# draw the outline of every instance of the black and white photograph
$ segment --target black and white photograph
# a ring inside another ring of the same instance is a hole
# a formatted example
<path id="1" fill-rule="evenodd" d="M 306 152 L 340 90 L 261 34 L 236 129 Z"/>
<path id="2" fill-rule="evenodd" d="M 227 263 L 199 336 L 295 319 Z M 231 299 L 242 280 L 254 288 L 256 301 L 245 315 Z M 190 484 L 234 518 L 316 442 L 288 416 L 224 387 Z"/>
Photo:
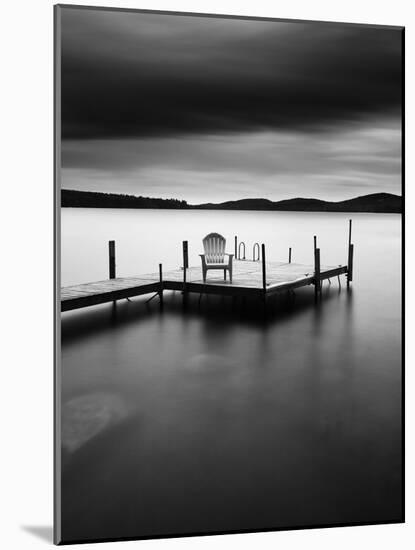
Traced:
<path id="1" fill-rule="evenodd" d="M 55 355 L 55 543 L 63 544 L 397 523 L 404 522 L 403 385 L 404 27 L 397 26 L 60 5 L 54 6 L 56 324 Z"/>

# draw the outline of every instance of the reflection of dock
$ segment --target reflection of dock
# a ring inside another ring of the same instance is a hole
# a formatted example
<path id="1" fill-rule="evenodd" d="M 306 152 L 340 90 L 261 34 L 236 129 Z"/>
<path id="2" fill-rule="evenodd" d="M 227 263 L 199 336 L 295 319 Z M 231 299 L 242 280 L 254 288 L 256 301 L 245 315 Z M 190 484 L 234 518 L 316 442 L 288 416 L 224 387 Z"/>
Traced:
<path id="1" fill-rule="evenodd" d="M 161 263 L 159 267 L 159 272 L 135 277 L 117 278 L 115 272 L 115 245 L 113 240 L 109 242 L 110 279 L 102 281 L 61 288 L 61 311 L 67 311 L 141 295 L 156 293 L 162 301 L 164 290 L 178 290 L 187 293 L 212 294 L 227 296 L 256 296 L 265 301 L 268 296 L 313 284 L 316 296 L 320 293 L 322 281 L 346 274 L 348 286 L 352 280 L 353 264 L 353 244 L 351 244 L 351 220 L 349 226 L 348 265 L 326 266 L 320 265 L 320 250 L 314 237 L 314 265 L 306 265 L 291 262 L 291 248 L 288 262 L 267 262 L 265 258 L 265 246 L 262 244 L 262 259 L 244 260 L 234 259 L 233 282 L 225 281 L 221 270 L 210 273 L 207 281 L 203 282 L 201 267 L 188 267 L 188 245 L 186 240 L 183 244 L 183 267 L 163 273 Z"/>

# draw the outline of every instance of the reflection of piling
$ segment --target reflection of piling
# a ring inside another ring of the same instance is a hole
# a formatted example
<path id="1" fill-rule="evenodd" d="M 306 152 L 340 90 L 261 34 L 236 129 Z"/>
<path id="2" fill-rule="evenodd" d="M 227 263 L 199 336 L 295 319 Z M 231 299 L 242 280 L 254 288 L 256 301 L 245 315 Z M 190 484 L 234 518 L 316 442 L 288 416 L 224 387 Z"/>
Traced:
<path id="1" fill-rule="evenodd" d="M 183 241 L 182 245 L 183 251 L 183 291 L 187 290 L 186 289 L 187 272 L 188 266 L 188 241 Z"/>
<path id="2" fill-rule="evenodd" d="M 264 319 L 266 318 L 267 310 L 267 305 L 266 284 L 266 257 L 265 250 L 265 246 L 264 242 L 261 246 L 262 264 L 262 275 L 263 297 L 263 309 Z"/>
<path id="3" fill-rule="evenodd" d="M 183 251 L 183 284 L 182 288 L 183 300 L 183 309 L 186 310 L 187 308 L 188 303 L 187 280 L 187 270 L 189 265 L 188 260 L 188 241 L 183 241 L 182 245 Z"/>
<path id="4" fill-rule="evenodd" d="M 263 244 L 261 245 L 262 253 L 262 279 L 263 289 L 265 292 L 266 288 L 266 265 L 265 248 L 265 244 Z"/>
<path id="5" fill-rule="evenodd" d="M 109 278 L 111 279 L 115 279 L 116 277 L 116 271 L 115 250 L 115 241 L 111 239 L 108 243 L 109 247 Z M 116 301 L 113 302 L 113 307 L 115 307 L 116 303 Z"/>
<path id="6" fill-rule="evenodd" d="M 288 263 L 291 263 L 292 251 L 291 247 L 289 248 Z"/>
<path id="7" fill-rule="evenodd" d="M 352 221 L 350 218 L 349 223 L 349 229 L 348 250 L 348 254 L 347 275 L 347 288 L 349 288 L 351 281 L 352 283 L 353 277 L 353 264 L 354 246 L 351 241 L 352 229 Z"/>
<path id="8" fill-rule="evenodd" d="M 317 238 L 318 237 L 314 236 L 314 281 L 315 293 L 315 297 L 316 299 L 321 291 L 321 275 L 320 254 L 320 250 L 317 246 Z"/>
<path id="9" fill-rule="evenodd" d="M 115 252 L 115 242 L 116 241 L 112 240 L 108 242 L 109 248 L 109 278 L 112 279 L 116 278 L 116 273 Z"/>
<path id="10" fill-rule="evenodd" d="M 162 265 L 160 262 L 159 267 L 159 285 L 160 285 L 159 289 L 160 307 L 163 307 L 163 289 L 164 291 L 163 278 Z"/>

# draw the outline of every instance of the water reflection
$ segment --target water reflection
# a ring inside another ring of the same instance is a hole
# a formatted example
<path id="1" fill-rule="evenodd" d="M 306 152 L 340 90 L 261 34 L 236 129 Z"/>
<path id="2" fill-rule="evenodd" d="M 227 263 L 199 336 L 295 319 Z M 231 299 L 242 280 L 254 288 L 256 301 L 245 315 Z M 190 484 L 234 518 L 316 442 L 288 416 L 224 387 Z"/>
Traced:
<path id="1" fill-rule="evenodd" d="M 127 407 L 120 396 L 103 393 L 92 393 L 87 395 L 76 397 L 67 401 L 62 408 L 62 445 L 63 449 L 73 452 L 79 448 L 93 437 L 107 428 L 124 419 L 127 415 Z"/>
<path id="2" fill-rule="evenodd" d="M 190 295 L 185 304 L 181 292 L 165 293 L 164 310 L 160 310 L 157 297 L 146 306 L 144 297 L 63 314 L 62 322 L 62 395 L 64 431 L 64 470 L 62 482 L 64 539 L 71 540 L 246 529 L 258 529 L 325 524 L 400 520 L 402 512 L 401 424 L 400 272 L 398 241 L 378 239 L 386 229 L 392 235 L 395 222 L 369 220 L 364 232 L 362 217 L 354 283 L 348 293 L 344 285 L 324 283 L 321 298 L 316 304 L 312 286 L 269 299 L 266 318 L 257 299 L 237 300 L 219 297 Z M 392 261 L 384 266 L 385 255 Z M 332 246 L 322 240 L 322 248 Z"/>

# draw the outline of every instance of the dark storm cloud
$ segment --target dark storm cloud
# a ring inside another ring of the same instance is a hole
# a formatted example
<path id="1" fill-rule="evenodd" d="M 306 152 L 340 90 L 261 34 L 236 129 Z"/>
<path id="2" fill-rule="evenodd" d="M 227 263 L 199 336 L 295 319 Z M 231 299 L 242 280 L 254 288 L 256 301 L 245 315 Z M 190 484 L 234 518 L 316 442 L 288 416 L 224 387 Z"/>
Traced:
<path id="1" fill-rule="evenodd" d="M 377 28 L 323 24 L 271 22 L 86 10 L 62 9 L 62 129 L 64 138 L 101 138 L 158 135 L 236 132 L 288 129 L 319 130 L 378 114 L 399 116 L 401 97 L 401 30 L 394 28 Z"/>
<path id="2" fill-rule="evenodd" d="M 310 132 L 277 131 L 216 135 L 203 134 L 195 135 L 78 140 L 64 140 L 62 146 L 62 187 L 71 189 L 118 192 L 150 196 L 174 197 L 194 202 L 217 202 L 258 196 L 276 200 L 300 196 L 339 200 L 372 192 L 400 192 L 401 166 L 400 128 L 398 120 L 372 120 L 362 124 L 350 124 L 334 132 Z"/>

